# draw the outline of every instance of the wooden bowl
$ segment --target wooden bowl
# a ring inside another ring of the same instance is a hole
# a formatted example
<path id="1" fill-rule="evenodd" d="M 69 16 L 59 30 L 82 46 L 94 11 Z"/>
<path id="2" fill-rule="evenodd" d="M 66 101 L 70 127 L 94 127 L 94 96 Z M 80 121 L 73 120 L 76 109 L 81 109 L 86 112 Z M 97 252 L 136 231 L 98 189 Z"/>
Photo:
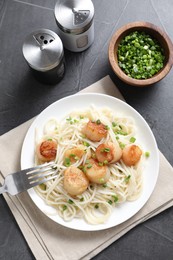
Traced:
<path id="1" fill-rule="evenodd" d="M 171 41 L 167 34 L 158 27 L 156 25 L 146 22 L 133 22 L 124 26 L 117 30 L 110 40 L 109 49 L 109 61 L 113 70 L 118 77 L 127 84 L 135 86 L 142 87 L 153 84 L 159 81 L 165 77 L 167 75 L 171 68 L 173 63 L 173 46 Z M 162 47 L 164 51 L 165 58 L 164 63 L 164 67 L 156 74 L 150 78 L 146 79 L 135 79 L 128 76 L 122 71 L 118 64 L 117 52 L 119 44 L 124 37 L 134 31 L 141 31 L 145 32 L 158 41 Z"/>

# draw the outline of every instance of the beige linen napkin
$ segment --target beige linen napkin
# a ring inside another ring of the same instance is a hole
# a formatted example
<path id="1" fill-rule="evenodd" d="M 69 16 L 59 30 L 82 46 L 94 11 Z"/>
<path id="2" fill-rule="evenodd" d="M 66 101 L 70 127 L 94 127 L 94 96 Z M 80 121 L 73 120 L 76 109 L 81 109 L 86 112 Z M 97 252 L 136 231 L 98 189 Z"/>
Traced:
<path id="1" fill-rule="evenodd" d="M 89 259 L 98 253 L 138 224 L 159 213 L 160 212 L 173 205 L 173 170 L 171 166 L 162 154 L 160 152 L 160 170 L 158 180 L 155 189 L 147 203 L 145 205 L 137 214 L 127 221 L 115 227 L 105 230 L 94 232 L 87 232 L 72 230 L 64 227 L 55 223 L 44 215 L 32 202 L 27 192 L 22 193 L 17 196 L 10 196 L 7 194 L 3 194 L 22 232 L 36 259 L 41 260 L 53 259 L 56 260 L 68 260 Z M 9 173 L 16 171 L 20 169 L 20 156 L 22 144 L 26 133 L 33 119 L 32 119 L 0 137 L 0 151 L 2 151 L 0 159 L 0 169 L 3 173 L 0 177 L 1 183 L 4 177 Z M 92 92 L 103 93 L 123 99 L 123 98 L 116 87 L 111 80 L 109 76 L 107 76 L 84 90 L 81 92 Z"/>

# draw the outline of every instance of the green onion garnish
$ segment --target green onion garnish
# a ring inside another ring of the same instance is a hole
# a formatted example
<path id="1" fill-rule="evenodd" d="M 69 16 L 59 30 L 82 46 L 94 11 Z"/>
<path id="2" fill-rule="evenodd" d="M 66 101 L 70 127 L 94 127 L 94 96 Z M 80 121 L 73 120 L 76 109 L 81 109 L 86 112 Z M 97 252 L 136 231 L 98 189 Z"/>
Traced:
<path id="1" fill-rule="evenodd" d="M 46 185 L 43 183 L 39 185 L 42 190 L 46 190 Z"/>
<path id="2" fill-rule="evenodd" d="M 104 178 L 100 178 L 99 181 L 101 183 L 103 183 L 104 182 Z"/>
<path id="3" fill-rule="evenodd" d="M 88 168 L 88 169 L 92 168 L 92 164 L 88 164 L 86 168 Z"/>
<path id="4" fill-rule="evenodd" d="M 97 125 L 101 124 L 101 122 L 99 118 L 97 121 L 96 119 L 96 123 Z"/>
<path id="5" fill-rule="evenodd" d="M 125 146 L 125 144 L 120 142 L 119 145 L 122 150 Z"/>
<path id="6" fill-rule="evenodd" d="M 64 165 L 67 167 L 69 167 L 71 164 L 70 158 L 66 157 L 68 158 L 65 158 Z"/>
<path id="7" fill-rule="evenodd" d="M 134 31 L 128 35 L 123 38 L 118 47 L 117 55 L 119 67 L 123 70 L 125 74 L 132 78 L 139 79 L 146 79 L 150 78 L 163 68 L 165 58 L 163 49 L 156 39 L 152 38 L 148 33 L 138 31 Z"/>
<path id="8" fill-rule="evenodd" d="M 65 119 L 67 120 L 65 121 L 71 121 L 73 119 L 70 117 Z"/>
<path id="9" fill-rule="evenodd" d="M 67 206 L 65 205 L 63 205 L 63 210 L 64 212 L 67 208 Z"/>
<path id="10" fill-rule="evenodd" d="M 128 183 L 131 177 L 131 175 L 127 175 L 129 176 L 125 177 L 124 181 L 127 183 L 127 181 Z"/>
<path id="11" fill-rule="evenodd" d="M 89 143 L 84 141 L 83 144 L 84 146 L 89 147 L 91 145 Z"/>
<path id="12" fill-rule="evenodd" d="M 105 129 L 108 130 L 111 128 L 107 125 L 105 125 Z"/>
<path id="13" fill-rule="evenodd" d="M 113 198 L 115 203 L 118 201 L 118 196 L 114 195 L 111 197 Z"/>
<path id="14" fill-rule="evenodd" d="M 135 137 L 131 137 L 130 140 L 131 143 L 133 143 L 137 140 L 136 139 Z"/>
<path id="15" fill-rule="evenodd" d="M 114 122 L 112 122 L 112 126 L 115 127 L 118 125 Z"/>
<path id="16" fill-rule="evenodd" d="M 104 148 L 100 151 L 102 152 L 106 152 L 106 153 L 110 152 L 110 148 Z"/>
<path id="17" fill-rule="evenodd" d="M 146 151 L 145 154 L 146 157 L 148 158 L 150 156 L 150 152 Z"/>

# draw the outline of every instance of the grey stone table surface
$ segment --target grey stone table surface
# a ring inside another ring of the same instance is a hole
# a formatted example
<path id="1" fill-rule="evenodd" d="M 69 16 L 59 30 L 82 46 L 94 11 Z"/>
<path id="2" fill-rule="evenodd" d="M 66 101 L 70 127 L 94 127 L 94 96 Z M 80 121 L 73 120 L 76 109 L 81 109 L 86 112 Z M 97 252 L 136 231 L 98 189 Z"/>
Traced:
<path id="1" fill-rule="evenodd" d="M 0 0 L 0 133 L 1 135 L 40 113 L 46 106 L 61 98 L 73 94 L 86 87 L 107 75 L 109 75 L 121 92 L 128 103 L 138 111 L 146 120 L 150 126 L 155 136 L 160 150 L 166 157 L 169 162 L 173 165 L 173 116 L 173 70 L 160 82 L 150 87 L 144 88 L 137 88 L 126 85 L 115 76 L 110 66 L 108 59 L 108 46 L 110 38 L 117 29 L 128 22 L 137 21 L 147 21 L 155 24 L 164 29 L 173 41 L 173 0 L 93 0 L 95 11 L 95 40 L 92 46 L 86 51 L 79 53 L 75 53 L 65 50 L 66 68 L 66 72 L 62 81 L 53 86 L 45 85 L 38 82 L 31 74 L 22 54 L 22 45 L 26 35 L 40 28 L 46 28 L 57 32 L 57 26 L 54 18 L 53 11 L 56 0 Z M 171 208 L 138 226 L 132 230 L 99 254 L 94 258 L 95 260 L 112 259 L 123 260 L 134 259 L 138 260 L 147 259 L 158 260 L 165 259 L 173 259 L 173 208 Z M 18 260 L 22 259 L 29 260 L 34 258 L 6 203 L 1 194 L 0 199 L 0 259 L 7 259 Z"/>

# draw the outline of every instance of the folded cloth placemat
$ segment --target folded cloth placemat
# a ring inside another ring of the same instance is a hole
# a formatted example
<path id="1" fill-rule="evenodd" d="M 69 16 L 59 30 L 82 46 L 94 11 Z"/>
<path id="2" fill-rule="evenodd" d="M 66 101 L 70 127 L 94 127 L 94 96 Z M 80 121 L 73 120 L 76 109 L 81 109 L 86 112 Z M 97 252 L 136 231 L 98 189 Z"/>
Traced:
<path id="1" fill-rule="evenodd" d="M 162 154 L 160 152 L 160 168 L 158 180 L 155 188 L 150 198 L 141 210 L 130 219 L 123 223 L 115 227 L 106 230 L 90 232 L 72 230 L 55 223 L 44 215 L 35 205 L 30 198 L 27 192 L 22 193 L 17 196 L 11 196 L 7 194 L 3 194 L 22 232 L 36 259 L 41 260 L 53 259 L 56 260 L 67 260 L 90 259 L 138 224 L 146 220 L 173 205 L 173 170 L 171 166 Z M 0 169 L 1 171 L 0 180 L 2 183 L 5 176 L 10 173 L 20 170 L 20 159 L 21 149 L 26 132 L 33 121 L 32 119 L 0 137 L 0 150 L 3 151 L 0 158 Z M 118 98 L 123 99 L 119 91 L 111 80 L 109 76 L 106 77 L 81 91 L 82 92 L 92 92 L 108 94 Z"/>

